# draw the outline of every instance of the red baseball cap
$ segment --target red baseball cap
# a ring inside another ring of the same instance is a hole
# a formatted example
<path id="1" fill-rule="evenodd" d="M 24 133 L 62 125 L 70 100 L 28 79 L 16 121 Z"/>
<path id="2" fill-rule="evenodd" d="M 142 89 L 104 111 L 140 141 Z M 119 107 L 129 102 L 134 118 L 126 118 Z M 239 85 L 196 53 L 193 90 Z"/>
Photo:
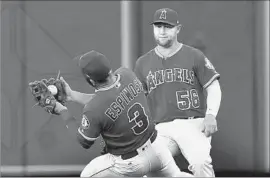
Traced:
<path id="1" fill-rule="evenodd" d="M 92 51 L 86 53 L 78 57 L 79 61 L 78 62 L 79 66 L 82 70 L 83 74 L 86 75 L 92 79 L 92 80 L 97 81 L 103 80 L 107 78 L 108 77 L 111 70 L 110 63 L 106 56 L 96 51 L 92 50 Z"/>
<path id="2" fill-rule="evenodd" d="M 155 12 L 154 17 L 154 19 L 152 23 L 150 24 L 160 23 L 164 23 L 169 24 L 173 26 L 176 26 L 180 24 L 179 21 L 179 17 L 177 12 L 169 8 L 161 8 L 163 9 L 159 9 Z"/>

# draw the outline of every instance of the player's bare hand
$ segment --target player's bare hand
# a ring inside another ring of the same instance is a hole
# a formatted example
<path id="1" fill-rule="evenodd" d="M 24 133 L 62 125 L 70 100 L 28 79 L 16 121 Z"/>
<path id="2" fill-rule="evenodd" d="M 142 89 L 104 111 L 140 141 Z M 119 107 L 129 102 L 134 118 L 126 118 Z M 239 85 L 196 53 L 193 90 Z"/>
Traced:
<path id="1" fill-rule="evenodd" d="M 206 136 L 207 137 L 211 136 L 214 133 L 218 131 L 217 126 L 217 122 L 215 116 L 211 114 L 207 114 L 204 119 L 202 129 L 202 133 L 203 131 Z"/>
<path id="2" fill-rule="evenodd" d="M 59 113 L 64 110 L 67 110 L 67 107 L 63 105 L 59 102 L 57 100 L 54 110 L 56 113 Z"/>
<path id="3" fill-rule="evenodd" d="M 65 87 L 65 89 L 64 87 L 67 97 L 67 101 L 72 101 L 72 93 L 73 91 L 69 85 L 64 79 L 61 75 L 60 80 L 64 83 Z"/>

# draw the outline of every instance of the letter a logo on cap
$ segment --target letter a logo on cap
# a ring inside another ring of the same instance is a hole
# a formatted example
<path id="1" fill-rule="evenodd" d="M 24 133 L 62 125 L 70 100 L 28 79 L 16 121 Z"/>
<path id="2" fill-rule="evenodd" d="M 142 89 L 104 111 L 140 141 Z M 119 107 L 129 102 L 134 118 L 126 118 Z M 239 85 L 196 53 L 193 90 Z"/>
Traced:
<path id="1" fill-rule="evenodd" d="M 165 9 L 163 10 L 162 11 L 160 15 L 159 19 L 166 19 L 166 15 L 167 11 Z"/>

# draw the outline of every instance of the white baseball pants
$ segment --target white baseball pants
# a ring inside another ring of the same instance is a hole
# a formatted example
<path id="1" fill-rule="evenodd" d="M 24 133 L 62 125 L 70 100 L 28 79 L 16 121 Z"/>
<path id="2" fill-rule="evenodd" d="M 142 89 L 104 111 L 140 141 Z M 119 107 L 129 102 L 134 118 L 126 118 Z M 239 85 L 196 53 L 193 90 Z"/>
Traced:
<path id="1" fill-rule="evenodd" d="M 195 177 L 215 177 L 215 176 L 212 164 L 212 160 L 210 155 L 211 145 L 211 137 L 206 137 L 202 131 L 203 118 L 198 118 L 194 119 L 176 119 L 170 122 L 160 123 L 155 126 L 162 138 L 164 143 L 166 143 L 171 152 L 173 156 L 178 155 L 180 150 L 189 163 L 188 169 L 193 172 Z"/>
<path id="2" fill-rule="evenodd" d="M 137 149 L 138 155 L 129 159 L 123 160 L 120 156 L 116 156 L 109 153 L 98 157 L 94 159 L 85 167 L 81 173 L 80 177 L 106 177 L 119 176 L 126 177 L 124 176 L 137 177 L 142 177 L 145 175 L 148 177 L 192 177 L 194 176 L 188 173 L 182 172 L 180 170 L 177 166 L 169 150 L 163 142 L 162 144 L 162 138 L 158 134 L 156 139 L 152 144 L 149 139 L 144 145 Z"/>

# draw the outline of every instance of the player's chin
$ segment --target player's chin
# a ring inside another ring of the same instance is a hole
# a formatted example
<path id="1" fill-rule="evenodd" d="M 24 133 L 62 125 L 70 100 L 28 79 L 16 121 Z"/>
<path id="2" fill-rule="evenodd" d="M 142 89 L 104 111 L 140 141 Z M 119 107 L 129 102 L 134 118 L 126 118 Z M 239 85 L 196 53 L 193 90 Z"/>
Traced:
<path id="1" fill-rule="evenodd" d="M 170 40 L 166 38 L 158 38 L 157 37 L 156 42 L 158 45 L 166 48 L 170 46 L 171 44 L 171 40 Z"/>
<path id="2" fill-rule="evenodd" d="M 171 45 L 172 44 L 168 41 L 164 42 L 159 42 L 158 45 L 164 47 L 165 48 L 169 48 Z"/>

